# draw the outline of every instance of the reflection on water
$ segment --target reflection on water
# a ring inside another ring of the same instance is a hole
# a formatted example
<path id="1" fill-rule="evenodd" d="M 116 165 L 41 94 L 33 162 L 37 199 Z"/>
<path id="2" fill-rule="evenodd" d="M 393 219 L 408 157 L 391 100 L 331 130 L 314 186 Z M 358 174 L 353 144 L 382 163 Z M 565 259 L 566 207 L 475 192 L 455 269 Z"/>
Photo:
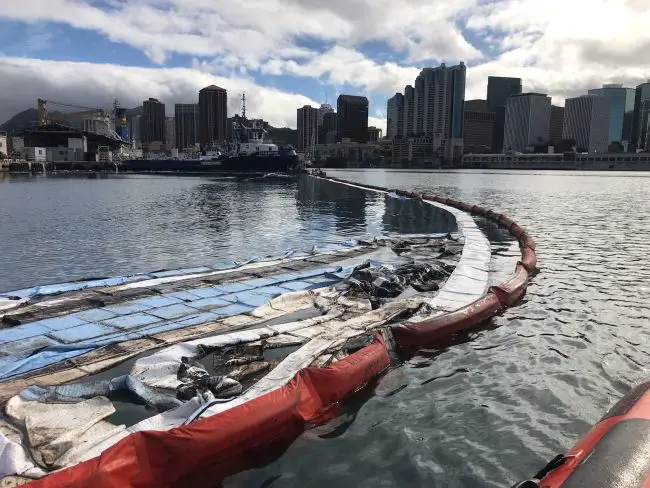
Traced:
<path id="1" fill-rule="evenodd" d="M 337 232 L 346 233 L 352 230 L 362 228 L 366 223 L 366 206 L 381 206 L 381 198 L 375 194 L 363 191 L 344 185 L 336 185 L 326 181 L 306 177 L 299 179 L 297 186 L 296 203 L 299 217 L 303 220 L 309 221 L 322 216 L 326 219 L 334 216 L 334 227 Z"/>
<path id="2" fill-rule="evenodd" d="M 417 200 L 410 200 L 387 197 L 385 199 L 385 209 L 384 216 L 382 220 L 384 230 L 387 232 L 407 234 L 408 233 L 431 233 L 443 231 L 448 232 L 454 232 L 458 230 L 456 222 L 452 214 L 430 204 Z"/>
<path id="3" fill-rule="evenodd" d="M 447 232 L 453 230 L 453 223 L 443 214 L 416 202 L 396 201 L 379 195 L 306 177 L 295 180 L 246 180 L 229 178 L 117 175 L 96 175 L 63 175 L 0 175 L 0 290 L 11 290 L 23 287 L 82 278 L 125 274 L 169 268 L 176 268 L 284 253 L 288 248 L 307 249 L 319 243 L 388 232 Z"/>

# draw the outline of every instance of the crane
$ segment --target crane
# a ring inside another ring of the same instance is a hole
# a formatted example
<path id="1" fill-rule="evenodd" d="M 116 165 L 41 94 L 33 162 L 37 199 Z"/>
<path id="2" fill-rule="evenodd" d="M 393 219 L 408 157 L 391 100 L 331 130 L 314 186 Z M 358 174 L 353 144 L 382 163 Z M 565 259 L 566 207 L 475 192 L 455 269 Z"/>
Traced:
<path id="1" fill-rule="evenodd" d="M 39 98 L 37 111 L 38 123 L 41 126 L 48 124 L 52 120 L 65 120 L 76 117 L 83 116 L 96 116 L 105 117 L 105 112 L 103 109 L 94 107 L 88 107 L 51 101 Z M 85 110 L 76 112 L 69 112 L 57 115 L 48 115 L 47 103 L 67 107 L 86 109 Z"/>

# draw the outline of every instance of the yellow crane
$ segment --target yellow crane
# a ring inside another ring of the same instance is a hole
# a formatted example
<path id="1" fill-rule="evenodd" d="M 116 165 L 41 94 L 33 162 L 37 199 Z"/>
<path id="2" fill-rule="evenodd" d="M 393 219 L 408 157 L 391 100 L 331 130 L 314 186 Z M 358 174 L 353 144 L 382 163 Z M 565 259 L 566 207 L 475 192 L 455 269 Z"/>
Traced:
<path id="1" fill-rule="evenodd" d="M 46 125 L 52 121 L 58 120 L 63 121 L 73 118 L 83 116 L 95 116 L 104 117 L 106 112 L 102 109 L 94 107 L 88 107 L 51 101 L 39 98 L 37 109 L 38 125 L 41 126 Z M 47 103 L 59 106 L 74 108 L 80 108 L 85 110 L 74 112 L 69 112 L 53 115 L 48 114 Z"/>

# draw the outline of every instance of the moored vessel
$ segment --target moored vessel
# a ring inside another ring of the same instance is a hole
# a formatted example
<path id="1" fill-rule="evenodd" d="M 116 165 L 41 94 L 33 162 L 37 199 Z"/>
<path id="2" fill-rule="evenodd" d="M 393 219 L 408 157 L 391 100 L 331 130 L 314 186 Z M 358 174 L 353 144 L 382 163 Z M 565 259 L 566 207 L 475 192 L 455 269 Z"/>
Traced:
<path id="1" fill-rule="evenodd" d="M 267 132 L 258 120 L 247 121 L 244 110 L 241 121 L 234 120 L 232 127 L 233 139 L 223 144 L 211 144 L 201 149 L 199 156 L 183 158 L 149 159 L 139 159 L 125 160 L 120 167 L 120 171 L 132 171 L 143 172 L 147 171 L 182 172 L 248 172 L 271 173 L 295 173 L 301 170 L 298 155 L 292 146 L 282 147 L 264 140 Z"/>

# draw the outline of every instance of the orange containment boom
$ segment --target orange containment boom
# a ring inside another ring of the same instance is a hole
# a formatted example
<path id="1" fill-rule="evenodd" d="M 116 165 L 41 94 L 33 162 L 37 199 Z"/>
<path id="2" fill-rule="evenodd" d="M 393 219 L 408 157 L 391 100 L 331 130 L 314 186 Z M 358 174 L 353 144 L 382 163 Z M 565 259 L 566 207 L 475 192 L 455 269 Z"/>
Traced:
<path id="1" fill-rule="evenodd" d="M 513 275 L 506 281 L 489 289 L 485 295 L 460 310 L 419 322 L 393 325 L 377 333 L 373 342 L 351 355 L 326 367 L 302 369 L 284 386 L 220 413 L 168 431 L 142 431 L 131 434 L 103 452 L 100 456 L 51 474 L 30 484 L 33 488 L 140 487 L 158 486 L 162 487 L 213 486 L 224 478 L 241 471 L 266 464 L 282 452 L 309 426 L 326 422 L 336 416 L 338 404 L 377 377 L 391 365 L 388 343 L 402 350 L 411 350 L 476 326 L 499 313 L 522 298 L 537 262 L 534 241 L 521 227 L 506 217 L 478 206 L 444 198 L 353 183 L 367 191 L 390 192 L 443 204 L 486 218 L 505 228 L 519 240 L 522 256 Z M 324 178 L 332 181 L 347 184 L 351 183 L 333 178 Z"/>
<path id="2" fill-rule="evenodd" d="M 555 458 L 532 479 L 517 483 L 512 488 L 650 488 L 650 381 L 638 386 L 629 392 L 566 453 Z"/>

